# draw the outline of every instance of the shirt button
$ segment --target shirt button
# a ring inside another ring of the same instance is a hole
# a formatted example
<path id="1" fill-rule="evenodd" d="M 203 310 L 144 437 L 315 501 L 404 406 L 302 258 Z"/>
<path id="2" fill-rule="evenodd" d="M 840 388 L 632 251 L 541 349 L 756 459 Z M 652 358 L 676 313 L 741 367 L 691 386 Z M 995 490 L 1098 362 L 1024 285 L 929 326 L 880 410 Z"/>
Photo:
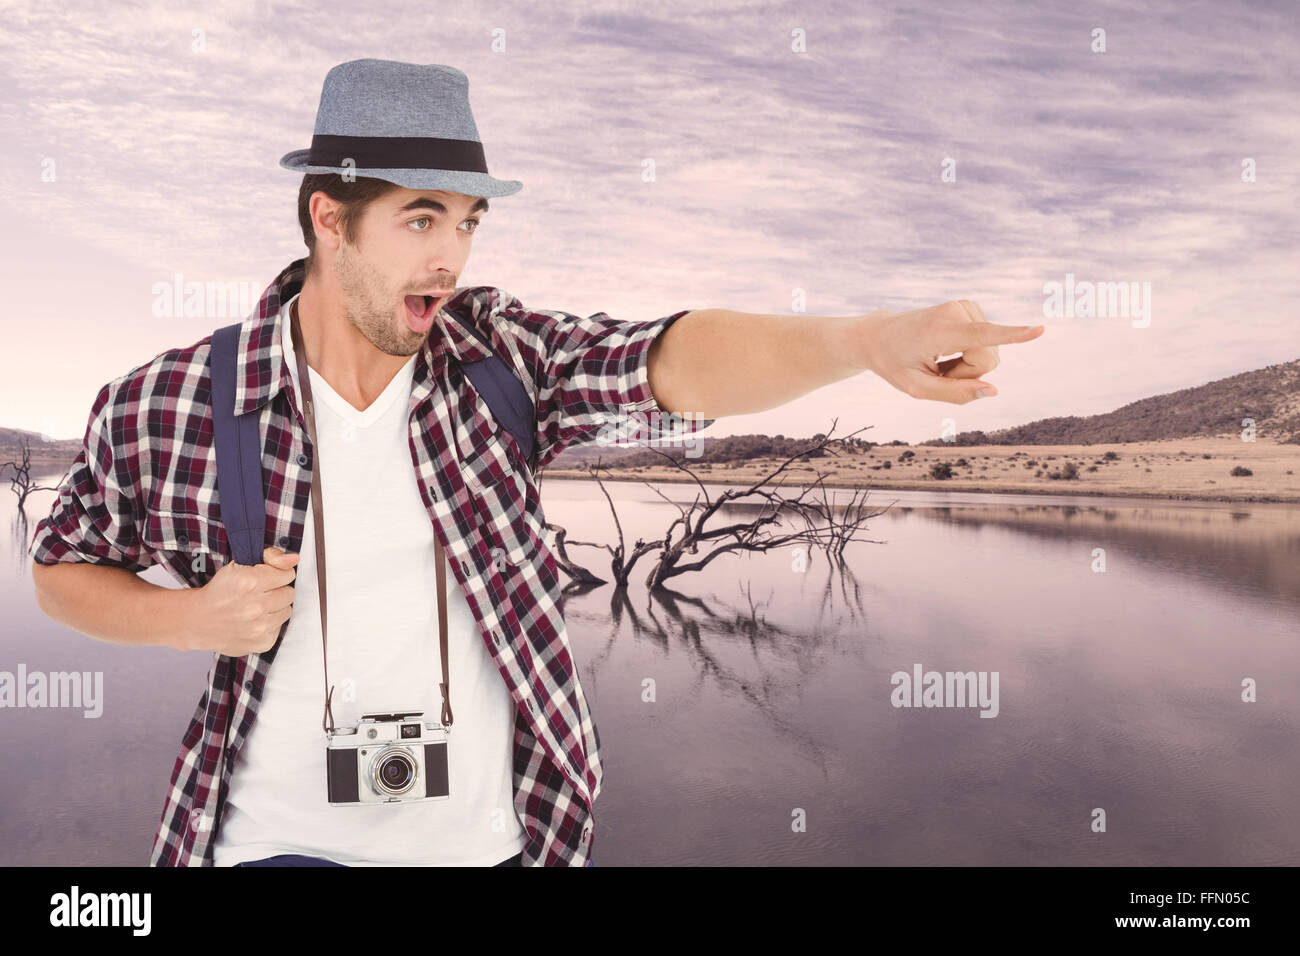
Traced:
<path id="1" fill-rule="evenodd" d="M 187 545 L 188 540 L 187 535 L 183 534 L 179 534 L 177 537 L 178 543 L 183 546 Z"/>
<path id="2" fill-rule="evenodd" d="M 304 453 L 300 453 L 297 457 L 297 463 L 301 466 L 306 467 L 309 461 L 309 456 Z"/>
<path id="3" fill-rule="evenodd" d="M 470 574 L 469 567 L 466 561 L 462 560 L 461 565 L 463 573 L 467 576 Z"/>
<path id="4" fill-rule="evenodd" d="M 287 548 L 289 544 L 289 538 L 286 536 L 281 536 L 279 539 L 279 544 L 281 548 Z"/>
<path id="5" fill-rule="evenodd" d="M 244 682 L 244 688 L 247 690 L 251 690 L 253 686 L 253 679 L 249 679 Z"/>
<path id="6" fill-rule="evenodd" d="M 493 631 L 492 636 L 494 643 L 499 647 L 502 643 L 500 635 L 498 631 Z"/>

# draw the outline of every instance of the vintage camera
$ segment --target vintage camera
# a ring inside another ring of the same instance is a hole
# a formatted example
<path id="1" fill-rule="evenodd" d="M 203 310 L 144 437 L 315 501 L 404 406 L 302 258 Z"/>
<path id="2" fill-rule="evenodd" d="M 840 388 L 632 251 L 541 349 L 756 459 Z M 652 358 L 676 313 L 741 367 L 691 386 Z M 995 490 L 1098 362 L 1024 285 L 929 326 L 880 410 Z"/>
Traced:
<path id="1" fill-rule="evenodd" d="M 423 711 L 363 715 L 355 728 L 341 728 L 327 735 L 327 769 L 328 801 L 333 807 L 375 803 L 390 803 L 447 798 L 449 794 L 447 748 L 448 731 L 439 724 L 423 721 Z"/>

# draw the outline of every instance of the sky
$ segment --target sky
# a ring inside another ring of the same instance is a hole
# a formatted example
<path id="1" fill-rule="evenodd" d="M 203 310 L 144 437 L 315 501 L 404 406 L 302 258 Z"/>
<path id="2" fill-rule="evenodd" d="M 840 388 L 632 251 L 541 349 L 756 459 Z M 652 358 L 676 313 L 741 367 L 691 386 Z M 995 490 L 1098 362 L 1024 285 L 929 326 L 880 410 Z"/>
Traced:
<path id="1" fill-rule="evenodd" d="M 92 400 L 102 385 L 167 349 L 189 345 L 241 316 L 155 316 L 155 288 L 176 280 L 242 283 L 256 296 L 286 263 L 306 253 L 295 215 L 299 175 L 278 166 L 283 153 L 310 145 L 322 79 L 332 65 L 361 56 L 453 65 L 468 74 L 470 101 L 492 176 L 523 181 L 520 193 L 494 199 L 458 285 L 498 285 L 531 307 L 643 321 L 688 308 L 838 317 L 974 299 L 992 323 L 1048 326 L 1036 342 L 1001 348 L 997 397 L 962 406 L 910 398 L 866 371 L 771 410 L 719 419 L 705 434 L 815 434 L 831 427 L 877 441 L 927 441 L 946 428 L 991 430 L 1045 417 L 1102 413 L 1131 401 L 1300 357 L 1300 3 L 1117 3 L 476 3 L 328 5 L 270 2 L 0 4 L 0 204 L 7 224 L 0 232 L 0 425 L 80 439 Z M 1121 315 L 1048 310 L 1051 282 L 1074 289 L 1125 282 L 1135 295 Z"/>

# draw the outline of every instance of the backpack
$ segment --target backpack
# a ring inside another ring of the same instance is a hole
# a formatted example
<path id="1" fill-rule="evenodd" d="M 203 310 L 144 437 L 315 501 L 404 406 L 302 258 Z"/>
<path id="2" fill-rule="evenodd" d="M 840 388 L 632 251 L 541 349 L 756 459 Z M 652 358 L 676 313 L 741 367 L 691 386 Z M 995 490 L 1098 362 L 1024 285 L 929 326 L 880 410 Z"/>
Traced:
<path id="1" fill-rule="evenodd" d="M 247 565 L 261 564 L 265 538 L 266 516 L 261 457 L 262 446 L 256 410 L 237 416 L 231 414 L 234 404 L 239 336 L 242 321 L 216 329 L 211 336 L 209 359 L 219 509 L 235 561 Z M 536 412 L 526 389 L 510 365 L 497 354 L 484 333 L 449 310 L 446 314 L 477 338 L 492 354 L 460 365 L 499 423 L 513 436 L 526 458 L 530 473 L 535 473 L 537 465 Z"/>

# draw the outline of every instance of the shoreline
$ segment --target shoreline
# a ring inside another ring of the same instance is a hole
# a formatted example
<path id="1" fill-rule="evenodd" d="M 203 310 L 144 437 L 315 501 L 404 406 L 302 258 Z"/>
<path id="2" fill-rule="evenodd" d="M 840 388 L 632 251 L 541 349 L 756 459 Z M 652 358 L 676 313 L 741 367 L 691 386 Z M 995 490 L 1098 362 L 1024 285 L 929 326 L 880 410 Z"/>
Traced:
<path id="1" fill-rule="evenodd" d="M 1062 479 L 1056 488 L 999 487 L 988 483 L 956 482 L 952 480 L 874 482 L 866 487 L 862 482 L 829 477 L 823 480 L 823 486 L 830 488 L 868 490 L 873 493 L 891 490 L 920 491 L 953 491 L 977 493 L 1053 496 L 1081 496 L 1103 498 L 1137 498 L 1228 503 L 1300 504 L 1300 495 L 1271 495 L 1229 496 L 1190 492 L 1180 493 L 1141 491 L 1114 491 L 1079 488 L 1078 482 Z M 696 484 L 693 480 L 674 472 L 645 475 L 627 475 L 613 472 L 601 475 L 604 481 Z M 545 474 L 546 478 L 570 481 L 591 481 L 590 475 L 571 469 L 559 469 Z M 752 482 L 712 476 L 700 476 L 704 484 L 736 486 L 746 485 Z"/>

